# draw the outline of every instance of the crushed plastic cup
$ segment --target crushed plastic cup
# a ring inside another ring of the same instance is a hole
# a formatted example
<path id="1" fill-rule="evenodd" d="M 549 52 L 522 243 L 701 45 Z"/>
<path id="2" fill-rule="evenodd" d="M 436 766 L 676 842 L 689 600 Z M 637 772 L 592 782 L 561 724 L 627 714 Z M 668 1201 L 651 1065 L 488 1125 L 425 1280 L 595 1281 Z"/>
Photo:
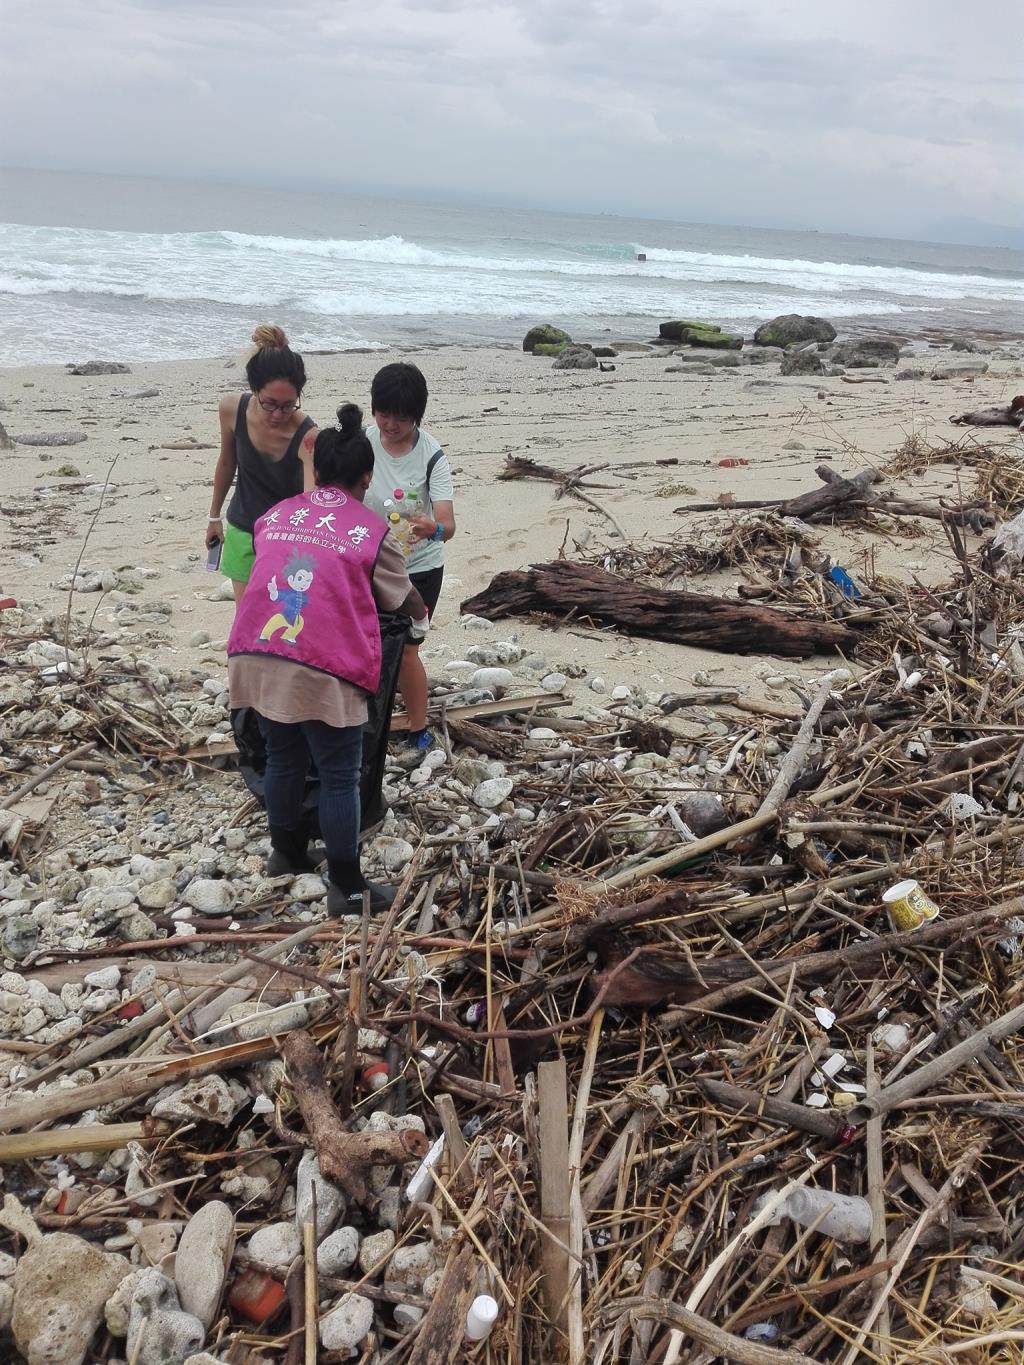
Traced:
<path id="1" fill-rule="evenodd" d="M 894 928 L 898 931 L 907 931 L 915 929 L 939 916 L 939 908 L 922 889 L 916 880 L 908 879 L 894 885 L 883 892 L 882 899 L 887 909 Z"/>

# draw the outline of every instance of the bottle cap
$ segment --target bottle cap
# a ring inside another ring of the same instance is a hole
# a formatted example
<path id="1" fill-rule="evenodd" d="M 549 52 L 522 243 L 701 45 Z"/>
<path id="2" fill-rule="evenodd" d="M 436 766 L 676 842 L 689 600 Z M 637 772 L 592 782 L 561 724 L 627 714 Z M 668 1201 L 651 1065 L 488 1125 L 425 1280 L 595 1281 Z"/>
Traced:
<path id="1" fill-rule="evenodd" d="M 381 1061 L 365 1067 L 360 1076 L 360 1084 L 363 1089 L 373 1091 L 381 1089 L 388 1084 L 389 1076 L 389 1068 L 387 1062 Z"/>

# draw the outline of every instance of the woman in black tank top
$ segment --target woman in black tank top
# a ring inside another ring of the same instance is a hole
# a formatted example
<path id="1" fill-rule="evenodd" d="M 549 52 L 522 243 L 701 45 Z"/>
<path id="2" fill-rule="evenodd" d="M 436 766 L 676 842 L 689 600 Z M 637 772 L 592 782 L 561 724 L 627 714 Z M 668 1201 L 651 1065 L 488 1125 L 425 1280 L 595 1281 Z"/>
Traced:
<path id="1" fill-rule="evenodd" d="M 223 396 L 219 406 L 221 440 L 205 541 L 208 552 L 220 551 L 220 569 L 232 582 L 236 602 L 241 598 L 253 561 L 252 531 L 256 520 L 278 502 L 313 486 L 311 458 L 316 431 L 313 420 L 303 415 L 300 405 L 306 375 L 302 357 L 288 347 L 287 337 L 281 328 L 263 324 L 252 335 L 257 348 L 245 368 L 251 393 Z M 223 503 L 234 482 L 235 490 L 224 521 L 222 514 Z"/>

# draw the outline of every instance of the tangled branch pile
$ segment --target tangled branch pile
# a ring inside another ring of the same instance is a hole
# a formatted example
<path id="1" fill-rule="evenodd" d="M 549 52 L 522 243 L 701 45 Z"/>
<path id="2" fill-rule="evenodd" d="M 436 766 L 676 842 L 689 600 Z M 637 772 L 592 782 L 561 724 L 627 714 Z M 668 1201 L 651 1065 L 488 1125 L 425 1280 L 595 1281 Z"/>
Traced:
<path id="1" fill-rule="evenodd" d="M 986 577 L 951 524 L 962 572 L 941 591 L 864 582 L 859 597 L 819 595 L 859 635 L 862 672 L 789 683 L 786 702 L 757 703 L 737 688 L 625 697 L 561 717 L 554 693 L 515 701 L 527 682 L 514 641 L 500 644 L 509 704 L 467 708 L 457 693 L 434 700 L 447 748 L 414 769 L 390 763 L 388 824 L 366 845 L 369 860 L 402 875 L 399 897 L 385 919 L 324 920 L 315 876 L 268 883 L 259 872 L 260 815 L 232 773 L 194 744 L 225 718 L 225 698 L 82 641 L 62 656 L 54 625 L 8 624 L 9 674 L 0 697 L 7 796 L 2 803 L 4 1090 L 0 1146 L 6 1184 L 0 1306 L 20 1356 L 39 1359 L 225 1362 L 664 1361 L 1000 1363 L 1018 1358 L 1022 1336 L 1024 1065 L 1021 994 L 1024 683 L 1019 590 Z M 880 893 L 913 877 L 941 910 L 920 928 L 895 932 Z M 792 567 L 771 589 L 790 604 L 825 581 L 812 566 Z M 467 1341 L 467 1312 L 481 1295 L 498 1304 L 490 1335 Z"/>

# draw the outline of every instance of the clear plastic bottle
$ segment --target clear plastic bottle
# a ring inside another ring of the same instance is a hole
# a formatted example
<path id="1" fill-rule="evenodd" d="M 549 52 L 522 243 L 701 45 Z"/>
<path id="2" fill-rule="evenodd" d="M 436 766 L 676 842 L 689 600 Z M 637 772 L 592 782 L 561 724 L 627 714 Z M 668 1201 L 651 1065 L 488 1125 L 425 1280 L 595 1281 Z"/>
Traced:
<path id="1" fill-rule="evenodd" d="M 407 518 L 402 515 L 393 499 L 386 499 L 383 504 L 385 517 L 405 557 L 409 556 L 411 549 L 411 529 Z"/>
<path id="2" fill-rule="evenodd" d="M 869 1202 L 861 1196 L 852 1196 L 812 1187 L 798 1187 L 791 1192 L 780 1210 L 801 1226 L 810 1226 L 823 1213 L 815 1231 L 841 1242 L 868 1242 L 871 1236 L 872 1216 Z"/>

